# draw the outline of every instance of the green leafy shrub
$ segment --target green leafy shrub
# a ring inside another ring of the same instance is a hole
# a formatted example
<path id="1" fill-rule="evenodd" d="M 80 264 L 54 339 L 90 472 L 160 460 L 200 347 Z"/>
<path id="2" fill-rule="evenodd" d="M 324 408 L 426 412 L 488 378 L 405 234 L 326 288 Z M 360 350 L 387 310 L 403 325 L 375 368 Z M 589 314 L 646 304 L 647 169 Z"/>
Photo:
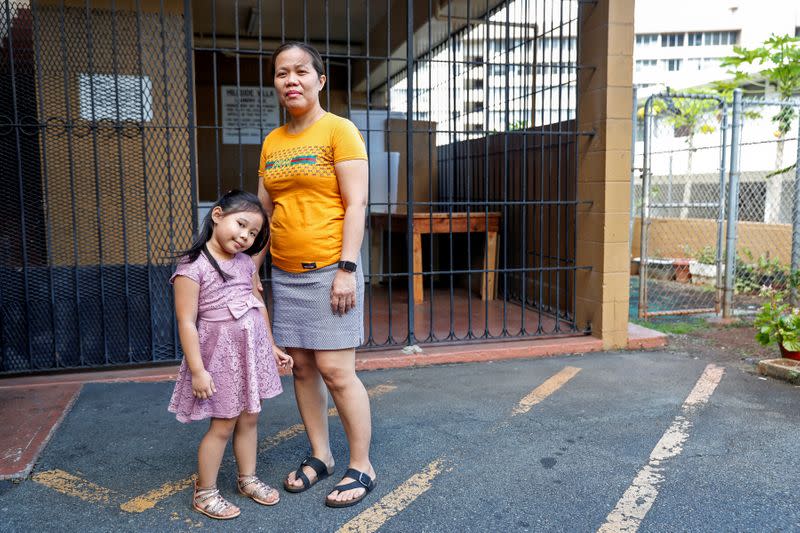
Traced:
<path id="1" fill-rule="evenodd" d="M 775 343 L 790 351 L 800 351 L 800 309 L 787 301 L 791 288 L 797 289 L 800 284 L 800 271 L 795 271 L 789 277 L 787 289 L 776 289 L 772 287 L 765 287 L 761 293 L 769 298 L 762 306 L 754 321 L 754 325 L 756 329 L 755 339 L 764 346 Z"/>
<path id="2" fill-rule="evenodd" d="M 768 256 L 762 255 L 755 259 L 749 250 L 743 249 L 743 258 L 737 253 L 735 260 L 736 264 L 734 274 L 734 289 L 737 294 L 755 294 L 763 287 L 772 287 L 776 289 L 786 288 L 790 275 L 789 268 L 783 265 L 777 258 L 771 260 Z"/>

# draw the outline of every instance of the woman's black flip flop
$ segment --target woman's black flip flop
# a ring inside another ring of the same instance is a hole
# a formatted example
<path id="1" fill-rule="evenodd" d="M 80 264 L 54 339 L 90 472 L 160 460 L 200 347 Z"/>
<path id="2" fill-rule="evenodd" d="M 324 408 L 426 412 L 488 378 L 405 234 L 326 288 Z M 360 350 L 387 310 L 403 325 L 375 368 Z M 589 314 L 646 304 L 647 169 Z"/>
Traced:
<path id="1" fill-rule="evenodd" d="M 295 473 L 295 479 L 300 479 L 302 482 L 302 487 L 297 487 L 290 484 L 284 479 L 284 488 L 287 492 L 294 493 L 300 493 L 307 490 L 321 480 L 327 477 L 333 473 L 333 469 L 329 470 L 326 464 L 317 458 L 312 456 L 308 456 L 303 461 L 298 469 Z M 302 470 L 305 465 L 312 468 L 316 474 L 316 478 L 311 482 Z"/>
<path id="2" fill-rule="evenodd" d="M 358 503 L 366 497 L 376 486 L 376 481 L 366 474 L 352 468 L 348 468 L 343 477 L 344 478 L 350 477 L 356 480 L 345 485 L 337 485 L 330 492 L 337 491 L 340 493 L 349 490 L 359 488 L 364 488 L 365 492 L 360 496 L 351 500 L 343 501 L 334 501 L 326 497 L 325 502 L 326 507 L 340 508 L 352 506 Z"/>

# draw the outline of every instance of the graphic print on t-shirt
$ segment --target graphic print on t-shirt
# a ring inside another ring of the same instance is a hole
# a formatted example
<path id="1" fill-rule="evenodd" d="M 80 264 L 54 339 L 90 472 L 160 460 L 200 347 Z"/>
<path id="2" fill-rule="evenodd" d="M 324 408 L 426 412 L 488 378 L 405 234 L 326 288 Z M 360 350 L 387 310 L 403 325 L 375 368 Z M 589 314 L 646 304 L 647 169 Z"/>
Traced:
<path id="1" fill-rule="evenodd" d="M 267 180 L 299 174 L 310 176 L 334 176 L 333 151 L 331 147 L 321 146 L 304 146 L 293 148 L 277 150 L 269 155 L 264 167 L 264 176 Z"/>

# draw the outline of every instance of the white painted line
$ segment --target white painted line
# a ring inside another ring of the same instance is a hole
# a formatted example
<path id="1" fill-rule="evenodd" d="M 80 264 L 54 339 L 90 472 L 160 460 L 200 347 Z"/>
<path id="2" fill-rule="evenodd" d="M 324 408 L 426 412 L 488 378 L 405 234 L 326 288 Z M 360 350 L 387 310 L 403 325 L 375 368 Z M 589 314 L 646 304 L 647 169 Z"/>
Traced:
<path id="1" fill-rule="evenodd" d="M 631 485 L 625 492 L 598 531 L 603 533 L 620 532 L 632 533 L 637 531 L 642 521 L 652 506 L 658 494 L 659 487 L 664 481 L 665 462 L 677 456 L 682 452 L 684 443 L 687 441 L 692 423 L 690 419 L 696 410 L 707 403 L 723 376 L 724 368 L 709 363 L 682 405 L 680 414 L 675 417 L 672 423 L 662 436 L 651 453 L 648 463 L 636 475 Z"/>

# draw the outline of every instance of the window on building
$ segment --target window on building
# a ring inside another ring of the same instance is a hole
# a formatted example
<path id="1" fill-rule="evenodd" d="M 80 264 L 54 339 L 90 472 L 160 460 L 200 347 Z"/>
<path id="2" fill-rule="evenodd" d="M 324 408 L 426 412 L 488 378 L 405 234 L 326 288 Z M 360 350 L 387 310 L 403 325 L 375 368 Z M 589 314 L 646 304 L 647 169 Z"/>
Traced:
<path id="1" fill-rule="evenodd" d="M 488 49 L 490 54 L 492 55 L 496 54 L 501 53 L 506 50 L 505 43 L 505 39 L 488 39 Z"/>
<path id="2" fill-rule="evenodd" d="M 484 109 L 484 103 L 481 101 L 471 101 L 466 103 L 466 112 L 482 112 Z"/>
<path id="3" fill-rule="evenodd" d="M 635 72 L 650 72 L 656 70 L 657 66 L 657 60 L 653 59 L 646 60 L 636 60 L 635 65 Z"/>
<path id="4" fill-rule="evenodd" d="M 667 70 L 672 72 L 680 70 L 682 65 L 682 60 L 680 59 L 671 59 L 667 60 Z"/>
<path id="5" fill-rule="evenodd" d="M 708 202 L 710 198 L 718 198 L 720 185 L 717 183 L 698 183 L 696 182 L 691 184 L 689 192 L 690 198 L 690 204 L 698 204 Z M 697 207 L 693 206 L 688 208 L 687 217 L 692 218 L 715 219 L 719 213 L 719 207 L 713 206 L 709 206 Z"/>
<path id="6" fill-rule="evenodd" d="M 739 184 L 740 196 L 740 201 L 738 213 L 738 221 L 744 221 L 763 222 L 765 214 L 766 184 L 762 181 L 760 182 L 742 182 Z"/>
<path id="7" fill-rule="evenodd" d="M 465 89 L 482 90 L 484 87 L 484 79 L 473 79 L 469 78 L 464 80 L 464 85 Z"/>
<path id="8" fill-rule="evenodd" d="M 693 71 L 697 71 L 702 70 L 703 66 L 703 59 L 697 58 L 691 58 L 686 60 L 686 70 Z"/>
<path id="9" fill-rule="evenodd" d="M 661 47 L 678 47 L 684 45 L 684 33 L 673 33 L 671 34 L 661 34 Z"/>
<path id="10" fill-rule="evenodd" d="M 153 85 L 151 79 L 147 76 L 92 74 L 79 74 L 79 91 L 80 117 L 85 120 L 96 121 L 104 119 L 126 121 L 153 121 L 152 96 Z"/>
<path id="11" fill-rule="evenodd" d="M 478 123 L 474 123 L 472 124 L 468 124 L 466 128 L 467 131 L 472 132 L 483 132 L 484 128 L 483 124 Z"/>
<path id="12" fill-rule="evenodd" d="M 659 34 L 637 34 L 636 37 L 636 45 L 640 47 L 645 47 L 657 45 L 659 38 Z"/>
<path id="13" fill-rule="evenodd" d="M 795 37 L 800 37 L 800 27 L 796 27 L 795 30 Z"/>
<path id="14" fill-rule="evenodd" d="M 703 42 L 703 32 L 696 32 L 694 33 L 689 33 L 688 36 L 688 43 L 687 41 L 688 46 L 701 46 Z"/>
<path id="15" fill-rule="evenodd" d="M 720 68 L 720 58 L 703 58 L 703 69 L 714 70 Z"/>
<path id="16" fill-rule="evenodd" d="M 704 32 L 704 44 L 708 46 L 733 45 L 737 43 L 739 31 L 717 31 L 715 32 Z"/>

